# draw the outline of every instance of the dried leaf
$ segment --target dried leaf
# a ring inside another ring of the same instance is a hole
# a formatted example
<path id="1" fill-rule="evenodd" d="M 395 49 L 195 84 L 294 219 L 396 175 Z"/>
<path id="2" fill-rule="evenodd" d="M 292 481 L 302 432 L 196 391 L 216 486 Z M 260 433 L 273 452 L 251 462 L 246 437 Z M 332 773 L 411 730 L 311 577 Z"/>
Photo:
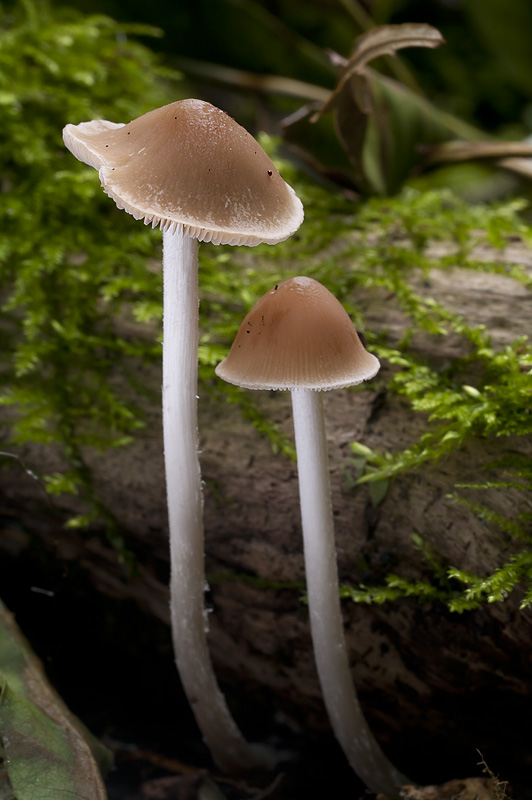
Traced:
<path id="1" fill-rule="evenodd" d="M 356 38 L 352 52 L 341 72 L 336 86 L 328 99 L 310 121 L 315 122 L 322 115 L 333 109 L 340 95 L 354 76 L 362 75 L 368 64 L 376 58 L 386 55 L 393 55 L 400 49 L 411 47 L 423 47 L 436 48 L 445 42 L 441 34 L 436 28 L 426 24 L 404 23 L 405 24 L 378 26 Z"/>
<path id="2" fill-rule="evenodd" d="M 356 75 L 351 80 L 347 89 L 338 95 L 335 105 L 333 119 L 335 130 L 339 141 L 350 160 L 353 167 L 356 186 L 364 188 L 366 183 L 362 161 L 362 157 L 369 119 L 369 112 L 372 105 L 371 89 L 367 77 L 363 75 Z"/>
<path id="3" fill-rule="evenodd" d="M 455 140 L 443 143 L 429 149 L 427 157 L 424 162 L 424 167 L 429 165 L 478 159 L 492 159 L 522 157 L 520 158 L 532 158 L 532 145 L 526 142 L 512 141 L 459 141 Z"/>
<path id="4" fill-rule="evenodd" d="M 383 193 L 396 186 L 395 172 L 400 174 L 399 186 L 406 174 L 401 168 L 396 169 L 394 131 L 388 127 L 394 116 L 402 127 L 403 109 L 394 108 L 394 98 L 381 88 L 368 64 L 377 57 L 395 54 L 397 50 L 412 46 L 438 47 L 444 41 L 438 30 L 427 24 L 407 24 L 375 27 L 356 39 L 350 56 L 342 66 L 336 87 L 319 109 L 309 120 L 315 124 L 328 112 L 332 110 L 336 134 L 354 169 L 353 179 L 356 187 L 364 191 Z M 416 143 L 409 142 L 412 146 L 408 153 L 408 171 L 419 158 L 415 150 Z M 411 116 L 414 123 L 413 130 L 419 129 L 418 110 L 414 108 Z M 400 130 L 399 143 L 405 138 Z M 396 83 L 399 93 L 403 87 Z"/>
<path id="5" fill-rule="evenodd" d="M 81 723 L 74 717 L 48 682 L 41 664 L 20 632 L 12 616 L 0 601 L 0 737 L 4 750 L 5 765 L 16 800 L 53 800 L 65 794 L 86 800 L 105 800 L 106 794 L 96 758 L 103 764 L 106 760 L 106 750 L 92 739 Z"/>
<path id="6" fill-rule="evenodd" d="M 529 158 L 515 158 L 504 158 L 497 161 L 497 166 L 501 167 L 527 179 L 532 179 L 532 160 Z"/>

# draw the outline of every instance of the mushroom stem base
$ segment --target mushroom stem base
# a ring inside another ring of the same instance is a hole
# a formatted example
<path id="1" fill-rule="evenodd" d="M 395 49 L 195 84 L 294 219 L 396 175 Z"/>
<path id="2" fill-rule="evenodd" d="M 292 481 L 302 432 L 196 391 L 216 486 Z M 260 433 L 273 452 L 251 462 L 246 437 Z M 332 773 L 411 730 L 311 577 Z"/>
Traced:
<path id="1" fill-rule="evenodd" d="M 409 782 L 387 759 L 369 728 L 361 709 L 351 675 L 345 641 L 340 602 L 335 546 L 322 392 L 302 389 L 292 391 L 292 401 L 297 455 L 307 588 L 311 630 L 316 664 L 325 704 L 333 730 L 353 769 L 372 791 L 395 797 L 399 786 Z"/>

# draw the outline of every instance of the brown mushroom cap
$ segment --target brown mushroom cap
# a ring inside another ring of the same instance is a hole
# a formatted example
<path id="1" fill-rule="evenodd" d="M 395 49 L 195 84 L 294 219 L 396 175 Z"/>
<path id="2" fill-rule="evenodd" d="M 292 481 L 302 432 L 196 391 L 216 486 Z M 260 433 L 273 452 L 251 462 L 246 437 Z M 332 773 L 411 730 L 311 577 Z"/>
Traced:
<path id="1" fill-rule="evenodd" d="M 378 372 L 380 365 L 376 357 L 365 350 L 346 311 L 330 291 L 313 279 L 306 277 L 294 277 L 281 282 L 259 300 L 244 319 L 228 355 L 216 368 L 216 374 L 224 380 L 248 389 L 273 389 L 290 390 L 299 389 L 330 390 L 354 385 L 371 378 Z"/>
<path id="2" fill-rule="evenodd" d="M 151 111 L 127 124 L 119 124 L 101 120 L 65 126 L 63 136 L 66 146 L 78 159 L 98 169 L 104 191 L 122 208 L 147 224 L 177 231 L 180 225 L 185 233 L 202 241 L 211 241 L 217 244 L 273 244 L 288 238 L 303 221 L 303 207 L 292 188 L 286 184 L 271 160 L 252 136 L 223 111 L 203 101 L 188 98 Z"/>

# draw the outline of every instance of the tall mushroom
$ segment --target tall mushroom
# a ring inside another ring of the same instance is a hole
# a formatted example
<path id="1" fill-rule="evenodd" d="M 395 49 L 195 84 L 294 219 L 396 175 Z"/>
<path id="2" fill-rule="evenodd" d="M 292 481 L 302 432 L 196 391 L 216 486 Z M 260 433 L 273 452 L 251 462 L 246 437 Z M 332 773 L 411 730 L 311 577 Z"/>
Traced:
<path id="1" fill-rule="evenodd" d="M 171 556 L 171 609 L 174 651 L 181 680 L 204 738 L 218 764 L 229 772 L 263 763 L 260 748 L 248 744 L 236 726 L 214 676 L 205 634 L 202 490 L 197 445 L 198 241 L 238 245 L 276 244 L 296 231 L 303 219 L 302 204 L 255 139 L 224 112 L 203 101 L 187 99 L 158 108 L 126 124 L 97 120 L 64 127 L 63 136 L 67 148 L 80 160 L 98 170 L 103 189 L 120 208 L 154 227 L 160 225 L 163 231 L 164 317 L 163 329 L 163 423 Z"/>
<path id="2" fill-rule="evenodd" d="M 295 277 L 281 282 L 259 300 L 244 319 L 228 355 L 216 368 L 216 375 L 229 382 L 248 389 L 291 390 L 298 469 L 307 587 L 311 632 L 317 668 L 325 703 L 333 729 L 353 769 L 372 791 L 394 796 L 406 779 L 387 759 L 371 732 L 361 710 L 350 672 L 341 615 L 322 397 L 322 392 L 358 384 L 375 376 L 380 366 L 378 359 L 364 349 L 348 315 L 339 302 L 323 285 L 308 277 Z"/>

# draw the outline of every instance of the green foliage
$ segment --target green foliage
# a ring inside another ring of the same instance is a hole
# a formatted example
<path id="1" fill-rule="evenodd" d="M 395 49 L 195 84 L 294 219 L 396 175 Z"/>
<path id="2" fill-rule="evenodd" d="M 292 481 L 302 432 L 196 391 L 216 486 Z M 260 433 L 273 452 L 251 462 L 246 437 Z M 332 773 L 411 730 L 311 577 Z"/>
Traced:
<path id="1" fill-rule="evenodd" d="M 444 41 L 438 30 L 426 24 L 407 23 L 402 25 L 376 26 L 355 38 L 348 57 L 338 67 L 336 86 L 317 110 L 307 104 L 285 127 L 284 133 L 307 157 L 313 167 L 334 180 L 341 172 L 343 184 L 348 182 L 360 193 L 387 195 L 398 191 L 413 171 L 417 173 L 426 166 L 428 157 L 443 148 L 444 144 L 457 137 L 469 140 L 479 134 L 459 120 L 445 114 L 409 86 L 374 71 L 369 65 L 406 48 L 421 47 L 438 48 Z M 478 157 L 478 148 L 471 144 L 470 157 Z M 338 145 L 331 144 L 335 136 Z"/>
<path id="2" fill-rule="evenodd" d="M 367 586 L 363 584 L 356 587 L 342 586 L 340 590 L 341 597 L 349 599 L 354 602 L 371 604 L 373 603 L 380 604 L 406 597 L 412 597 L 421 602 L 428 600 L 433 601 L 448 601 L 449 597 L 457 595 L 457 585 L 451 579 L 449 572 L 419 535 L 412 535 L 413 546 L 421 555 L 431 572 L 431 579 L 427 581 L 419 580 L 409 580 L 390 572 L 386 577 L 384 585 Z M 456 608 L 453 610 L 464 610 Z"/>
<path id="3" fill-rule="evenodd" d="M 158 31 L 144 27 L 120 25 L 103 16 L 82 17 L 72 10 L 52 12 L 46 4 L 23 0 L 10 14 L 0 6 L 0 101 L 2 120 L 0 143 L 0 295 L 2 299 L 3 381 L 0 403 L 15 412 L 9 415 L 15 442 L 62 443 L 65 460 L 65 475 L 44 478 L 50 492 L 81 492 L 95 508 L 81 451 L 85 445 L 100 447 L 124 444 L 142 423 L 139 412 L 109 385 L 118 362 L 131 386 L 135 376 L 127 373 L 131 358 L 159 356 L 157 341 L 147 348 L 145 342 L 120 335 L 120 322 L 130 314 L 145 319 L 160 303 L 160 276 L 146 270 L 146 259 L 157 254 L 158 238 L 115 209 L 103 194 L 96 172 L 79 164 L 64 148 L 60 133 L 65 124 L 94 118 L 129 119 L 170 98 L 166 81 L 175 76 L 159 68 L 149 50 L 129 37 L 133 35 L 158 35 Z"/>
<path id="4" fill-rule="evenodd" d="M 371 6 L 374 21 L 379 24 L 404 22 L 416 18 L 422 7 L 423 21 L 439 27 L 448 45 L 438 53 L 438 60 L 426 58 L 424 53 L 413 52 L 411 63 L 415 64 L 417 78 L 428 97 L 438 96 L 447 110 L 491 130 L 509 125 L 523 137 L 530 128 L 529 109 L 531 88 L 527 78 L 532 65 L 526 36 L 532 15 L 529 0 L 509 0 L 504 6 L 497 0 L 474 0 L 452 5 L 441 3 L 420 3 L 416 0 L 376 0 Z"/>
<path id="5" fill-rule="evenodd" d="M 7 782 L 0 779 L 0 789 L 3 797 L 11 797 L 10 788 L 18 800 L 50 800 L 63 793 L 78 797 L 90 797 L 96 800 L 107 800 L 99 768 L 107 772 L 111 764 L 111 754 L 84 727 L 71 713 L 48 682 L 41 665 L 17 627 L 12 617 L 0 600 L 0 729 L 2 733 L 2 745 L 0 753 Z"/>
<path id="6" fill-rule="evenodd" d="M 448 573 L 450 578 L 455 578 L 467 586 L 462 596 L 450 600 L 449 606 L 452 611 L 461 611 L 471 608 L 476 608 L 484 601 L 491 603 L 504 601 L 518 585 L 528 584 L 528 589 L 524 594 L 520 605 L 523 609 L 532 603 L 532 552 L 524 551 L 511 559 L 511 561 L 498 569 L 491 575 L 484 577 L 478 576 L 470 572 L 454 568 L 450 568 Z"/>
<path id="7" fill-rule="evenodd" d="M 391 480 L 450 455 L 472 441 L 486 441 L 506 437 L 529 437 L 532 430 L 530 400 L 532 385 L 532 350 L 525 336 L 497 350 L 483 326 L 470 326 L 463 318 L 411 289 L 413 270 L 445 269 L 457 263 L 458 250 L 460 267 L 508 275 L 530 288 L 531 278 L 521 266 L 509 268 L 498 261 L 479 262 L 469 255 L 481 241 L 501 249 L 512 235 L 530 243 L 530 230 L 518 215 L 524 204 L 518 200 L 496 206 L 470 206 L 446 192 L 419 193 L 408 190 L 395 200 L 370 200 L 357 220 L 371 236 L 371 246 L 365 254 L 357 252 L 357 270 L 367 271 L 361 279 L 363 284 L 386 289 L 392 294 L 409 323 L 400 348 L 389 348 L 384 341 L 373 342 L 373 350 L 396 369 L 387 389 L 406 398 L 414 411 L 426 417 L 426 427 L 419 439 L 400 452 L 375 451 L 358 442 L 351 444 L 350 483 L 377 485 L 381 498 Z M 411 582 L 389 574 L 384 585 L 344 591 L 356 602 L 382 602 L 404 596 L 444 600 L 454 612 L 505 599 L 516 588 L 523 592 L 522 608 L 532 603 L 532 558 L 528 548 L 488 576 L 476 576 L 452 567 L 430 564 L 431 581 Z M 532 464 L 527 456 L 519 453 L 516 443 L 516 452 L 494 460 L 484 468 L 498 473 L 495 480 L 480 473 L 476 482 L 457 485 L 449 499 L 465 506 L 477 516 L 530 546 L 530 513 L 521 513 L 508 520 L 489 507 L 496 493 L 515 489 L 525 494 L 532 490 Z M 415 334 L 421 329 L 437 339 L 453 334 L 463 340 L 465 356 L 435 366 L 421 361 L 410 344 Z M 440 240 L 455 244 L 450 258 L 431 259 L 427 255 L 426 244 Z M 485 495 L 485 502 L 474 503 L 462 494 L 465 489 Z M 400 247 L 388 244 L 393 231 L 400 231 L 403 238 Z M 381 229 L 382 237 L 375 239 L 374 221 Z M 374 269 L 370 275 L 368 260 L 373 261 Z"/>

